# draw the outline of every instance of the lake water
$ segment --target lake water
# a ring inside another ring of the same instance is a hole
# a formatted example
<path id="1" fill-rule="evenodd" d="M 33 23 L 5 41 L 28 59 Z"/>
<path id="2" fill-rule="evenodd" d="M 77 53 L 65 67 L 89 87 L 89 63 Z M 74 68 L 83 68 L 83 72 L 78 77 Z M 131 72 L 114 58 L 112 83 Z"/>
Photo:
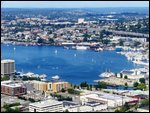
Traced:
<path id="1" fill-rule="evenodd" d="M 105 71 L 105 70 L 109 70 L 113 72 L 119 72 L 124 69 L 131 69 L 139 67 L 139 66 L 134 64 L 130 61 L 127 60 L 125 56 L 118 54 L 114 51 L 105 51 L 97 52 L 88 50 L 84 51 L 80 50 L 69 50 L 62 48 L 64 47 L 50 46 L 27 46 L 11 45 L 1 44 L 1 55 L 2 53 L 1 59 L 13 59 L 15 60 L 16 68 L 17 71 L 30 72 L 36 73 L 39 74 L 45 74 L 49 77 L 46 79 L 50 79 L 50 78 L 55 75 L 59 75 L 61 79 L 68 81 L 72 83 L 78 84 L 83 81 L 87 81 L 89 83 L 93 83 L 93 80 L 100 79 L 98 75 Z"/>

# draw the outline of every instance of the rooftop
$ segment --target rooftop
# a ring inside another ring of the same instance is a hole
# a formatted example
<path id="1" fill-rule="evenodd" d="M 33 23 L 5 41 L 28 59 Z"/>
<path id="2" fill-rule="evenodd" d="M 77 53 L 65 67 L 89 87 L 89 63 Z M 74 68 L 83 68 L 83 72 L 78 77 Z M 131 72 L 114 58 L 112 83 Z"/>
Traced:
<path id="1" fill-rule="evenodd" d="M 10 62 L 14 63 L 15 61 L 16 60 L 6 59 L 5 60 L 1 60 L 1 63 L 10 63 Z"/>
<path id="2" fill-rule="evenodd" d="M 40 107 L 47 107 L 55 105 L 61 104 L 63 103 L 55 100 L 50 99 L 48 100 L 37 102 L 28 104 L 31 106 Z"/>

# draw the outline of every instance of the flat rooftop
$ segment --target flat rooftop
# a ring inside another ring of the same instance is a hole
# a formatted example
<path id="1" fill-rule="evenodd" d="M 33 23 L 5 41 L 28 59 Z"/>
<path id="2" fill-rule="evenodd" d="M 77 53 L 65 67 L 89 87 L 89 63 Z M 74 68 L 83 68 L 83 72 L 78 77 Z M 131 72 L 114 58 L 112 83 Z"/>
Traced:
<path id="1" fill-rule="evenodd" d="M 63 102 L 58 101 L 51 99 L 43 101 L 32 103 L 30 103 L 29 106 L 42 107 L 47 107 L 60 104 L 63 104 Z"/>
<path id="2" fill-rule="evenodd" d="M 1 63 L 10 63 L 10 62 L 14 63 L 15 61 L 16 60 L 6 59 L 5 60 L 1 60 Z"/>
<path id="3" fill-rule="evenodd" d="M 5 86 L 15 88 L 16 87 L 20 87 L 24 84 L 21 83 L 9 80 L 7 81 L 3 81 L 1 82 L 1 86 Z"/>

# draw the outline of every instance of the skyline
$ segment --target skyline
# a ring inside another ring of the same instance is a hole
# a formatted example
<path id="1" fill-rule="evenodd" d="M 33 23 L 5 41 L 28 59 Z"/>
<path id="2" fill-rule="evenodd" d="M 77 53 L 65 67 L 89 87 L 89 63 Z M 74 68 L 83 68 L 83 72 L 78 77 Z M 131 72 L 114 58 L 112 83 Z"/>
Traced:
<path id="1" fill-rule="evenodd" d="M 149 1 L 118 1 L 120 2 L 116 1 L 43 1 L 45 2 L 41 1 L 2 1 L 1 7 L 4 8 L 96 8 L 113 7 L 149 7 Z"/>

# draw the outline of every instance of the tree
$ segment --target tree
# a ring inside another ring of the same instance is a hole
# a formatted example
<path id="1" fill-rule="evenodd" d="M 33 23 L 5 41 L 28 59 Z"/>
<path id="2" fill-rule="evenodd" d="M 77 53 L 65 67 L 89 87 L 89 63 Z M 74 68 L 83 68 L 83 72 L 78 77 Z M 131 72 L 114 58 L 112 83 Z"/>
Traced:
<path id="1" fill-rule="evenodd" d="M 80 86 L 81 88 L 83 87 L 87 87 L 90 86 L 86 83 L 88 82 L 81 82 Z"/>
<path id="2" fill-rule="evenodd" d="M 144 83 L 140 83 L 137 87 L 137 88 L 142 90 L 146 90 L 146 85 Z"/>
<path id="3" fill-rule="evenodd" d="M 138 82 L 134 82 L 133 86 L 136 87 L 140 84 Z"/>
<path id="4" fill-rule="evenodd" d="M 141 99 L 140 107 L 144 107 L 149 105 L 149 99 L 143 99 L 142 101 Z"/>
<path id="5" fill-rule="evenodd" d="M 43 43 L 44 40 L 41 38 L 39 38 L 37 42 L 38 43 Z"/>
<path id="6" fill-rule="evenodd" d="M 127 82 L 126 81 L 125 86 L 128 86 Z"/>
<path id="7" fill-rule="evenodd" d="M 128 76 L 126 75 L 125 74 L 124 79 L 128 79 Z"/>
<path id="8" fill-rule="evenodd" d="M 98 82 L 97 88 L 101 88 L 99 89 L 104 88 L 104 89 L 107 88 L 107 86 L 105 82 Z"/>
<path id="9" fill-rule="evenodd" d="M 141 78 L 139 79 L 140 83 L 144 83 L 145 85 L 145 78 Z"/>
<path id="10" fill-rule="evenodd" d="M 61 92 L 65 92 L 66 91 L 63 87 L 61 90 Z"/>
<path id="11" fill-rule="evenodd" d="M 115 73 L 116 78 L 117 77 L 117 73 Z"/>
<path id="12" fill-rule="evenodd" d="M 74 85 L 74 89 L 78 86 Z"/>
<path id="13" fill-rule="evenodd" d="M 67 109 L 63 112 L 69 112 L 69 110 Z"/>
<path id="14" fill-rule="evenodd" d="M 50 38 L 48 40 L 50 44 L 54 44 L 54 39 Z"/>
<path id="15" fill-rule="evenodd" d="M 123 46 L 124 45 L 124 41 L 120 39 L 119 42 L 119 46 Z"/>
<path id="16" fill-rule="evenodd" d="M 122 72 L 121 74 L 120 72 L 120 78 L 124 77 L 123 76 Z"/>

